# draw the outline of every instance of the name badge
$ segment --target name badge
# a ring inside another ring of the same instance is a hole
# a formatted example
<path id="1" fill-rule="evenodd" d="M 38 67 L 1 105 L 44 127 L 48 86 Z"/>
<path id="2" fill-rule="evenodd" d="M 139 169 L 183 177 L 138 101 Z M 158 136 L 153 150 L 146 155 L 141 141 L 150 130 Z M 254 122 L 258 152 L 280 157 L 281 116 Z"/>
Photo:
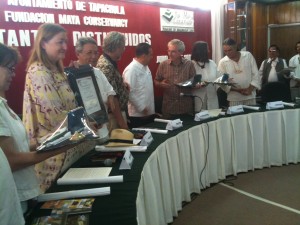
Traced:
<path id="1" fill-rule="evenodd" d="M 131 167 L 133 163 L 134 158 L 133 157 L 130 151 L 127 149 L 125 152 L 124 157 L 123 155 L 122 161 L 119 168 L 121 170 L 131 169 Z"/>
<path id="2" fill-rule="evenodd" d="M 195 115 L 194 121 L 195 120 L 196 121 L 200 121 L 210 118 L 210 116 L 207 110 L 203 111 L 202 111 L 196 114 Z"/>
<path id="3" fill-rule="evenodd" d="M 282 101 L 276 101 L 272 102 L 268 102 L 266 106 L 266 109 L 270 110 L 273 109 L 279 109 L 284 108 L 284 105 Z"/>
<path id="4" fill-rule="evenodd" d="M 173 130 L 177 129 L 181 127 L 183 127 L 182 121 L 179 119 L 175 119 L 177 120 L 172 120 L 167 123 L 166 129 L 169 130 Z"/>
<path id="5" fill-rule="evenodd" d="M 143 137 L 140 143 L 141 146 L 148 146 L 153 142 L 153 138 L 150 131 L 147 131 L 147 132 Z"/>
<path id="6" fill-rule="evenodd" d="M 243 107 L 242 105 L 239 105 L 235 106 L 230 106 L 227 111 L 227 114 L 235 114 L 244 112 Z"/>

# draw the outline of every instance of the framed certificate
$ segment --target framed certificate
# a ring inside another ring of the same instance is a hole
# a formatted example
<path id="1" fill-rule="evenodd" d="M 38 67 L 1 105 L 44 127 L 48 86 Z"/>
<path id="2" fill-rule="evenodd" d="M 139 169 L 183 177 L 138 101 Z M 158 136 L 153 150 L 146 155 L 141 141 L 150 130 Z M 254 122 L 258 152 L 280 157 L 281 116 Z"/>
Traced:
<path id="1" fill-rule="evenodd" d="M 99 87 L 97 83 L 95 75 L 92 66 L 88 65 L 83 65 L 78 68 L 72 67 L 65 68 L 65 74 L 66 72 L 72 91 L 73 89 L 78 106 L 83 106 L 88 116 L 94 120 L 98 124 L 103 124 L 108 122 L 108 118 L 105 106 L 102 99 Z"/>

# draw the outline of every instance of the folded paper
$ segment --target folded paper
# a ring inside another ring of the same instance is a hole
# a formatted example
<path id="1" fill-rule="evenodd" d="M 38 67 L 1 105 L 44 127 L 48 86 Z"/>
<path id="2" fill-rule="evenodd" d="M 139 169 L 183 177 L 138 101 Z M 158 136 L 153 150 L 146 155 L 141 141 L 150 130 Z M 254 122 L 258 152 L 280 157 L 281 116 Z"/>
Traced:
<path id="1" fill-rule="evenodd" d="M 196 121 L 200 121 L 210 118 L 210 115 L 207 110 L 203 111 L 202 111 L 196 114 L 195 115 L 194 120 Z"/>
<path id="2" fill-rule="evenodd" d="M 176 119 L 176 120 L 169 121 L 167 124 L 166 129 L 169 130 L 173 130 L 183 127 L 183 124 L 181 120 L 180 119 Z"/>
<path id="3" fill-rule="evenodd" d="M 284 108 L 284 105 L 282 101 L 276 101 L 272 102 L 268 102 L 266 106 L 266 109 L 270 110 L 273 109 L 280 109 Z"/>
<path id="4" fill-rule="evenodd" d="M 119 168 L 120 170 L 124 170 L 131 169 L 133 162 L 134 158 L 129 150 L 126 150 L 124 155 L 122 159 L 122 161 Z"/>
<path id="5" fill-rule="evenodd" d="M 240 113 L 244 112 L 243 107 L 242 105 L 238 105 L 236 106 L 230 106 L 227 111 L 227 114 L 233 114 Z"/>
<path id="6" fill-rule="evenodd" d="M 150 131 L 147 131 L 147 132 L 143 137 L 140 143 L 140 146 L 148 146 L 153 142 L 153 138 Z"/>

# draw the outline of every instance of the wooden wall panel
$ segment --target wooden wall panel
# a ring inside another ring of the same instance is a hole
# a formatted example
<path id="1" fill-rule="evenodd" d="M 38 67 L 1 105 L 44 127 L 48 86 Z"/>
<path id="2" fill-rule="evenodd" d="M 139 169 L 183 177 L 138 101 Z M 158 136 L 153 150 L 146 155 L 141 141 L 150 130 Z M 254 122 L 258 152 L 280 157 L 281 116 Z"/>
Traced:
<path id="1" fill-rule="evenodd" d="M 267 23 L 268 21 L 266 16 L 264 15 L 267 15 L 267 7 L 264 6 L 266 5 L 260 4 L 252 4 L 251 11 L 251 18 L 252 22 L 250 30 L 251 32 L 252 48 L 248 50 L 252 53 L 256 60 L 258 67 L 259 67 L 261 63 L 265 58 L 266 49 L 267 43 Z"/>
<path id="2" fill-rule="evenodd" d="M 295 45 L 299 40 L 300 42 L 300 25 L 296 26 L 288 26 L 278 27 L 270 29 L 270 34 L 271 38 L 270 39 L 270 43 L 277 44 L 280 48 L 280 56 L 288 61 L 294 54 L 295 56 Z"/>
<path id="3" fill-rule="evenodd" d="M 263 59 L 267 58 L 268 39 L 268 24 L 276 24 L 280 25 L 287 24 L 300 23 L 300 1 L 293 2 L 269 5 L 252 3 L 251 15 L 252 25 L 250 29 L 252 44 L 252 52 L 257 61 L 259 67 Z M 300 37 L 294 27 L 288 27 L 283 29 L 279 29 L 275 32 L 271 32 L 271 44 L 276 44 L 280 47 L 281 51 L 281 56 L 288 61 L 291 56 L 295 53 L 294 47 L 296 42 L 300 41 Z"/>
<path id="4" fill-rule="evenodd" d="M 269 8 L 269 22 L 272 24 L 282 24 L 291 23 L 300 22 L 300 1 L 295 1 L 297 2 L 293 2 L 278 4 L 266 6 Z"/>
<path id="5" fill-rule="evenodd" d="M 300 31 L 299 26 L 288 26 L 284 27 L 271 29 L 270 36 L 270 44 L 274 43 L 280 47 L 281 51 L 281 57 L 286 59 L 288 61 L 295 53 L 294 47 L 296 42 L 300 40 Z M 297 2 L 293 2 L 280 4 L 276 5 L 270 5 L 269 8 L 270 15 L 269 20 L 269 24 L 286 25 L 291 24 L 300 23 L 300 3 L 298 0 Z"/>

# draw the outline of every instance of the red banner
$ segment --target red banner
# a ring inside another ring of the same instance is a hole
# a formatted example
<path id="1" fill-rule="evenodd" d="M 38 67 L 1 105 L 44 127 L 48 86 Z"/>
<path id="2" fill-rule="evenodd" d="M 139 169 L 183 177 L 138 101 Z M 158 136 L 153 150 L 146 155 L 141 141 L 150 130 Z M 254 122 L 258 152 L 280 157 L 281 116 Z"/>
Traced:
<path id="1" fill-rule="evenodd" d="M 154 78 L 158 64 L 156 61 L 157 56 L 167 55 L 167 43 L 172 39 L 176 38 L 185 42 L 186 46 L 186 50 L 185 54 L 190 54 L 193 42 L 200 40 L 207 41 L 211 47 L 211 26 L 210 11 L 205 11 L 197 9 L 166 5 L 134 3 L 125 1 L 107 1 L 93 0 L 89 1 L 85 0 L 80 1 L 74 0 L 0 0 L 0 6 L 1 10 L 0 15 L 0 42 L 18 47 L 24 59 L 17 68 L 16 72 L 16 76 L 7 94 L 9 104 L 17 114 L 22 114 L 22 107 L 24 84 L 26 72 L 25 69 L 29 53 L 33 45 L 38 26 L 44 23 L 56 23 L 60 24 L 68 30 L 68 53 L 64 61 L 66 67 L 71 60 L 76 60 L 76 56 L 74 50 L 74 45 L 78 38 L 82 36 L 92 36 L 97 42 L 101 54 L 101 43 L 107 32 L 114 31 L 118 31 L 125 34 L 126 38 L 126 50 L 119 64 L 119 69 L 121 73 L 126 66 L 131 62 L 134 55 L 135 47 L 138 43 L 147 42 L 152 45 L 154 53 L 154 58 L 149 66 Z M 160 22 L 160 8 L 180 9 L 181 10 L 192 11 L 194 15 L 194 32 L 171 32 L 161 31 Z M 161 94 L 156 89 L 156 95 Z"/>

